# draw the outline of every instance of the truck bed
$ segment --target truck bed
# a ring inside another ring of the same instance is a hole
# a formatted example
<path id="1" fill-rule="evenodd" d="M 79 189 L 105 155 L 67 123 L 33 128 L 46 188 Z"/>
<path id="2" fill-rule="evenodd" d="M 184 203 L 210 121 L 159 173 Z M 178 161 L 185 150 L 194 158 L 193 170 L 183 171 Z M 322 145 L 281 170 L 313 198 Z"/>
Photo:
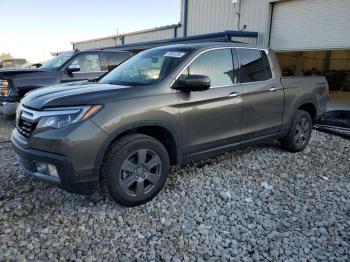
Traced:
<path id="1" fill-rule="evenodd" d="M 313 104 L 316 110 L 314 118 L 317 119 L 322 117 L 326 112 L 327 107 L 327 103 L 329 100 L 329 87 L 326 78 L 321 76 L 303 76 L 299 77 L 282 77 L 281 81 L 285 91 L 285 103 L 286 111 L 293 112 L 292 110 L 287 110 L 293 105 L 297 105 L 301 103 L 310 102 L 308 103 Z M 291 117 L 290 115 L 285 118 Z"/>

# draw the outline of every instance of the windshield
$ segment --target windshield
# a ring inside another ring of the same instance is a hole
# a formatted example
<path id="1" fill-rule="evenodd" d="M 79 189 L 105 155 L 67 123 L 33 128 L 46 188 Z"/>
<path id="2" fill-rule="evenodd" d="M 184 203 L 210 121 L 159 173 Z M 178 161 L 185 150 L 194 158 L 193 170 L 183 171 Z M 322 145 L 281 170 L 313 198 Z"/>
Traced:
<path id="1" fill-rule="evenodd" d="M 193 51 L 189 49 L 169 49 L 163 48 L 161 49 L 151 49 L 143 52 L 131 58 L 116 68 L 100 80 L 99 83 L 122 85 L 135 86 L 156 84 L 163 80 Z"/>
<path id="2" fill-rule="evenodd" d="M 73 55 L 72 53 L 63 53 L 53 58 L 39 68 L 46 69 L 57 69 L 70 59 Z"/>

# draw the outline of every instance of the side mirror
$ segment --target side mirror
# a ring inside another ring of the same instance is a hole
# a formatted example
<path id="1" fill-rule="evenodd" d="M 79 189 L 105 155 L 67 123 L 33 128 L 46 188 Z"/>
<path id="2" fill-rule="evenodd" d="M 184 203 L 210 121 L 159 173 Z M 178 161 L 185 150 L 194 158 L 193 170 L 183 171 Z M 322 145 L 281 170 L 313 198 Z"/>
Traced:
<path id="1" fill-rule="evenodd" d="M 81 71 L 80 70 L 80 66 L 75 64 L 72 64 L 68 66 L 66 70 L 69 75 L 72 75 L 72 73 L 77 72 Z"/>
<path id="2" fill-rule="evenodd" d="M 184 91 L 205 91 L 209 89 L 211 85 L 211 81 L 209 77 L 204 75 L 190 75 L 184 80 L 180 80 L 176 81 L 174 88 L 174 89 Z"/>
<path id="3" fill-rule="evenodd" d="M 42 66 L 42 64 L 41 63 L 38 63 L 31 65 L 36 68 L 38 68 Z"/>

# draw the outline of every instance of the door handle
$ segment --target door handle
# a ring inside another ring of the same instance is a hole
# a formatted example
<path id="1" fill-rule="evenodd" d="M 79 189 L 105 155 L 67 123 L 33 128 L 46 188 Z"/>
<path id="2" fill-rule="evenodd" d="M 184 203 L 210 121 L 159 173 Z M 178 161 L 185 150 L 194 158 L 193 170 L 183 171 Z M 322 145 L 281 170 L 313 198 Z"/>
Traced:
<path id="1" fill-rule="evenodd" d="M 241 93 L 237 92 L 232 92 L 234 93 L 230 93 L 228 96 L 228 97 L 233 98 L 237 98 L 241 96 Z"/>
<path id="2" fill-rule="evenodd" d="M 268 90 L 272 92 L 273 92 L 278 90 L 280 88 L 273 87 Z"/>

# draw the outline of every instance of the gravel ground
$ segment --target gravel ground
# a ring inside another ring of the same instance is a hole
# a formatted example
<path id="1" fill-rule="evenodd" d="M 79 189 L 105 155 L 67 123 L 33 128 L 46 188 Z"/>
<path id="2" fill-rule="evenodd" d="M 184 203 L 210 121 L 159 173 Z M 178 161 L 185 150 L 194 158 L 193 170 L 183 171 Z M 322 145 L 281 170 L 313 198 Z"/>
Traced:
<path id="1" fill-rule="evenodd" d="M 312 261 L 350 261 L 350 140 L 314 131 L 310 145 L 303 153 L 293 154 L 282 151 L 275 142 L 239 150 L 221 156 L 182 167 L 173 168 L 165 189 L 150 203 L 136 208 L 121 207 L 110 200 L 101 200 L 98 195 L 86 196 L 70 194 L 26 176 L 16 162 L 14 152 L 9 143 L 0 143 L 0 253 L 0 260 L 82 260 L 91 261 L 104 259 L 129 261 L 133 259 L 155 261 L 229 260 Z M 13 121 L 1 119 L 0 141 L 8 140 Z"/>

